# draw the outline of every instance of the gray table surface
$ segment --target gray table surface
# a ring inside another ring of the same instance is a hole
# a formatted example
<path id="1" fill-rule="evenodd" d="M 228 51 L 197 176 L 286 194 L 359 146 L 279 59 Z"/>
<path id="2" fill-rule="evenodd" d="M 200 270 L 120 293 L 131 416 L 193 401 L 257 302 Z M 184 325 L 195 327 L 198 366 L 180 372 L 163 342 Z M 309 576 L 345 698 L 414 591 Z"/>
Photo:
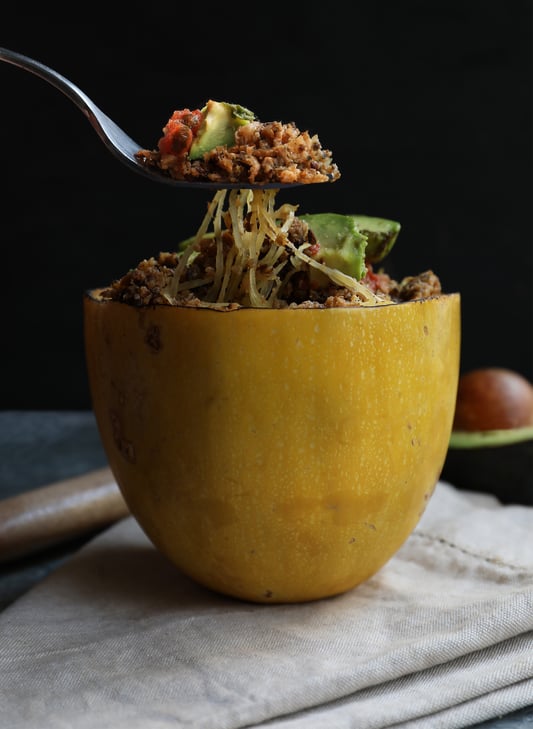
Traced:
<path id="1" fill-rule="evenodd" d="M 67 478 L 80 475 L 92 469 L 101 468 L 108 464 L 100 442 L 93 413 L 88 411 L 0 411 L 0 499 Z M 0 610 L 4 609 L 67 559 L 96 534 L 91 534 L 0 566 Z M 531 707 L 475 725 L 476 729 L 533 729 L 533 696 Z"/>

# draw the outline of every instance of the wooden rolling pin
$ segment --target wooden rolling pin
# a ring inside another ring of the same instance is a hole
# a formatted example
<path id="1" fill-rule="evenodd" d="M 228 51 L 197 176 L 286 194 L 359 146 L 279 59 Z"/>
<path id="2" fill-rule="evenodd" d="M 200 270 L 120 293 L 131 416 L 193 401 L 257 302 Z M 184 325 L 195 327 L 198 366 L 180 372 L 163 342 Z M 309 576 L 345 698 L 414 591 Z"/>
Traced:
<path id="1" fill-rule="evenodd" d="M 0 562 L 5 562 L 97 530 L 106 526 L 130 514 L 117 486 L 110 469 L 106 467 L 79 476 L 59 481 L 0 501 Z"/>

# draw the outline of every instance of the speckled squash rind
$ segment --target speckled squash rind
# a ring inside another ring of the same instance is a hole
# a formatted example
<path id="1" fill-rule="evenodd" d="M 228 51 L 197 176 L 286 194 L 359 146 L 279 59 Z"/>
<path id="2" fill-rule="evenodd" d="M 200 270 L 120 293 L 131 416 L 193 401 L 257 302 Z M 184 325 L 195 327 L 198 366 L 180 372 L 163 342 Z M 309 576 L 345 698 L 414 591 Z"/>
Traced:
<path id="1" fill-rule="evenodd" d="M 460 299 L 458 293 L 395 305 L 345 309 L 242 309 L 230 312 L 160 306 L 141 309 L 100 299 L 97 289 L 84 297 L 86 357 L 94 411 L 110 465 L 130 510 L 154 545 L 195 581 L 221 593 L 256 602 L 300 602 L 343 593 L 375 574 L 399 549 L 419 521 L 441 472 L 451 431 L 459 373 Z"/>

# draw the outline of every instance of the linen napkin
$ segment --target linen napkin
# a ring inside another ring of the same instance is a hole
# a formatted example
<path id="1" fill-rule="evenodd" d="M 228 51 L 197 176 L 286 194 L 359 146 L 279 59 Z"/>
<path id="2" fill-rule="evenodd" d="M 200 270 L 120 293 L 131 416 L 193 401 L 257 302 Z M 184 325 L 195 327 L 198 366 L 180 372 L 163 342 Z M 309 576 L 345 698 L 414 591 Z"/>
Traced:
<path id="1" fill-rule="evenodd" d="M 102 533 L 0 615 L 0 726 L 4 729 L 232 729 L 248 727 L 275 729 L 382 729 L 460 728 L 533 704 L 533 508 L 501 504 L 491 496 L 460 491 L 441 480 L 416 531 L 376 576 L 344 595 L 299 605 L 256 605 L 214 594 L 189 580 L 153 548 L 131 516 Z"/>

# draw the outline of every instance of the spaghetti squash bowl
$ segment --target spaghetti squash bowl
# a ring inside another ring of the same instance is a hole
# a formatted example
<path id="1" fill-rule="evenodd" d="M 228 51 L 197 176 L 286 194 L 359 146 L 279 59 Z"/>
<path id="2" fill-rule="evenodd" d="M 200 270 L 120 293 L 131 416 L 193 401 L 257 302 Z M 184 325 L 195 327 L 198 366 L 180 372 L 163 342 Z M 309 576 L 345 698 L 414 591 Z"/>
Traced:
<path id="1" fill-rule="evenodd" d="M 316 600 L 348 591 L 377 573 L 391 559 L 415 528 L 441 475 L 452 427 L 459 371 L 460 329 L 460 295 L 454 293 L 389 305 L 323 309 L 239 309 L 228 311 L 176 306 L 133 306 L 103 298 L 98 288 L 84 295 L 84 326 L 87 368 L 94 412 L 109 464 L 131 513 L 156 548 L 189 577 L 217 593 L 258 603 L 283 603 Z"/>

